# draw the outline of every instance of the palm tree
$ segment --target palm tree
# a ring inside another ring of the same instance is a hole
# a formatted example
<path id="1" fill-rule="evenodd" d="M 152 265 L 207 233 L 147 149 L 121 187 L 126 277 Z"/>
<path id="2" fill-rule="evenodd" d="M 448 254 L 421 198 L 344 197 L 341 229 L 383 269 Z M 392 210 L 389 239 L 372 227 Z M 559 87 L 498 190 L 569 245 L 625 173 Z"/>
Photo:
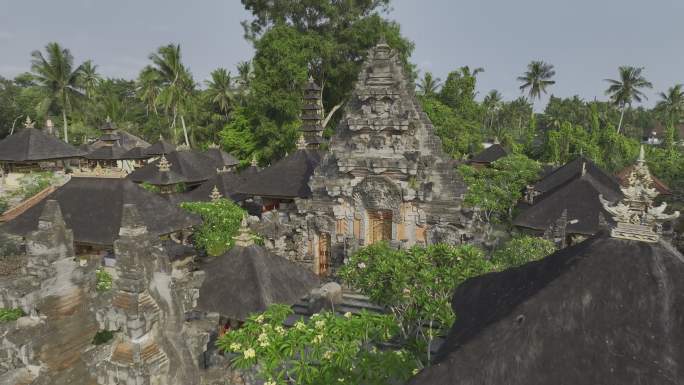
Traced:
<path id="1" fill-rule="evenodd" d="M 97 72 L 97 67 L 99 66 L 93 64 L 91 60 L 86 60 L 82 65 L 82 71 L 81 75 L 80 80 L 82 86 L 85 90 L 87 98 L 90 99 L 92 96 L 94 90 L 98 84 L 101 80 L 101 76 Z"/>
<path id="2" fill-rule="evenodd" d="M 228 118 L 228 113 L 231 109 L 233 101 L 233 89 L 230 72 L 223 68 L 218 68 L 211 72 L 211 80 L 205 81 L 208 87 L 207 92 L 211 102 L 215 104 L 222 113 Z"/>
<path id="3" fill-rule="evenodd" d="M 181 62 L 181 56 L 180 45 L 168 44 L 170 45 L 160 47 L 157 52 L 150 55 L 149 59 L 154 63 L 150 68 L 158 74 L 162 86 L 161 91 L 157 99 L 167 112 L 171 112 L 173 116 L 172 126 L 175 130 L 177 117 L 181 120 L 184 136 L 186 146 L 190 146 L 188 134 L 183 112 L 183 107 L 186 105 L 195 85 L 191 75 L 188 70 Z"/>
<path id="4" fill-rule="evenodd" d="M 161 81 L 157 72 L 149 66 L 146 66 L 141 72 L 138 77 L 136 91 L 138 97 L 145 105 L 147 115 L 151 109 L 156 115 L 158 115 L 157 104 L 159 95 L 161 91 Z"/>
<path id="5" fill-rule="evenodd" d="M 436 94 L 438 90 L 441 85 L 441 79 L 433 76 L 431 72 L 426 72 L 423 78 L 418 86 L 421 94 L 427 96 Z"/>
<path id="6" fill-rule="evenodd" d="M 493 126 L 494 119 L 496 114 L 501 107 L 502 97 L 501 93 L 496 90 L 491 90 L 484 98 L 482 103 L 485 110 L 485 121 L 488 115 L 490 118 L 489 129 Z M 485 122 L 485 129 L 488 128 Z"/>
<path id="7" fill-rule="evenodd" d="M 621 66 L 619 69 L 620 80 L 609 79 L 605 79 L 610 85 L 606 91 L 606 94 L 609 95 L 613 103 L 621 109 L 620 119 L 617 130 L 620 133 L 626 107 L 631 105 L 633 101 L 641 102 L 642 100 L 647 98 L 640 89 L 653 87 L 651 83 L 642 75 L 643 67 Z"/>
<path id="8" fill-rule="evenodd" d="M 485 71 L 483 67 L 478 67 L 472 70 L 471 70 L 469 66 L 464 66 L 460 67 L 463 77 L 475 77 L 480 73 L 484 72 Z"/>
<path id="9" fill-rule="evenodd" d="M 64 141 L 68 143 L 68 135 L 67 112 L 74 100 L 82 96 L 80 82 L 80 78 L 83 65 L 74 68 L 72 53 L 68 49 L 62 48 L 57 42 L 52 42 L 47 44 L 45 48 L 46 56 L 37 50 L 32 53 L 32 64 L 31 68 L 33 77 L 45 94 L 45 99 L 41 102 L 42 110 L 47 111 L 53 104 L 59 104 L 61 108 L 63 120 L 63 125 Z"/>
<path id="10" fill-rule="evenodd" d="M 554 65 L 540 61 L 533 61 L 528 64 L 526 73 L 516 79 L 524 84 L 519 87 L 522 92 L 529 88 L 528 95 L 532 100 L 541 98 L 541 93 L 546 94 L 546 88 L 551 85 L 555 84 L 555 80 L 550 80 L 555 76 Z"/>
<path id="11" fill-rule="evenodd" d="M 684 116 L 684 87 L 681 83 L 669 88 L 666 93 L 662 92 L 658 93 L 661 99 L 656 105 L 656 109 L 663 114 L 667 121 L 671 126 L 675 126 L 681 122 L 682 116 Z"/>

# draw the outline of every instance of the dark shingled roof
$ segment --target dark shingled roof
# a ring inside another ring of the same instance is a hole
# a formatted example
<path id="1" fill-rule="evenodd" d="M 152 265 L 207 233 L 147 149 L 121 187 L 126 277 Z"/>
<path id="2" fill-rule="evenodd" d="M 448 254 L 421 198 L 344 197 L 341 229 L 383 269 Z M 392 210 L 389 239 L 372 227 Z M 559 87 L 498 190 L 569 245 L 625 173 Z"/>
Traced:
<path id="1" fill-rule="evenodd" d="M 244 183 L 239 187 L 239 192 L 249 196 L 254 196 L 288 198 L 307 198 L 311 196 L 311 191 L 308 185 L 309 180 L 321 160 L 321 153 L 316 150 L 298 150 L 282 159 L 271 166 L 260 171 L 248 177 Z"/>
<path id="2" fill-rule="evenodd" d="M 647 243 L 611 238 L 602 235 L 562 250 L 542 260 L 501 272 L 489 274 L 468 280 L 457 288 L 451 305 L 458 316 L 436 364 L 424 370 L 410 381 L 409 385 L 482 384 L 532 385 L 566 384 L 579 385 L 675 385 L 684 384 L 684 295 L 684 257 L 666 243 Z"/>
<path id="3" fill-rule="evenodd" d="M 472 157 L 471 163 L 489 164 L 495 161 L 508 155 L 508 151 L 499 143 L 496 143 L 485 149 Z"/>
<path id="4" fill-rule="evenodd" d="M 44 199 L 14 219 L 2 225 L 1 230 L 22 236 L 36 228 L 39 216 L 47 200 L 55 200 L 59 202 L 67 226 L 73 230 L 75 242 L 108 246 L 117 238 L 121 224 L 122 210 L 125 203 L 135 204 L 150 232 L 159 236 L 201 224 L 200 218 L 171 204 L 156 194 L 145 190 L 139 186 L 125 179 L 109 178 L 72 177 L 70 181 L 49 195 Z"/>
<path id="5" fill-rule="evenodd" d="M 125 159 L 124 155 L 127 151 L 125 148 L 120 146 L 118 144 L 111 146 L 106 146 L 98 148 L 85 155 L 85 158 L 91 160 L 120 160 Z"/>
<path id="6" fill-rule="evenodd" d="M 122 155 L 122 159 L 127 160 L 133 160 L 148 159 L 153 156 L 146 154 L 146 149 L 142 147 L 133 147 L 133 148 L 129 150 L 125 153 Z"/>
<path id="7" fill-rule="evenodd" d="M 605 172 L 589 159 L 583 156 L 580 156 L 548 174 L 541 180 L 534 185 L 534 190 L 544 194 L 552 191 L 561 187 L 582 175 L 583 162 L 585 165 L 586 174 L 589 174 L 600 183 L 613 189 L 619 191 L 619 185 L 616 179 Z"/>
<path id="8" fill-rule="evenodd" d="M 170 164 L 171 173 L 175 174 L 174 178 L 174 183 L 194 183 L 206 181 L 216 174 L 216 164 L 214 160 L 198 152 L 191 150 L 185 150 L 181 151 L 174 151 L 164 155 Z M 136 170 L 126 177 L 137 183 L 147 182 L 153 184 L 157 181 L 164 179 L 158 167 L 159 159 L 158 159 Z"/>
<path id="9" fill-rule="evenodd" d="M 159 156 L 170 153 L 176 149 L 175 145 L 161 138 L 159 141 L 146 148 L 145 154 L 149 156 Z"/>
<path id="10" fill-rule="evenodd" d="M 230 154 L 218 148 L 210 148 L 204 152 L 204 156 L 205 155 L 215 160 L 215 161 L 219 166 L 219 168 L 236 166 L 239 162 L 237 158 Z"/>
<path id="11" fill-rule="evenodd" d="M 84 152 L 66 143 L 55 137 L 35 128 L 23 128 L 16 133 L 5 138 L 0 143 L 0 161 L 9 162 L 33 162 L 62 159 L 80 157 L 84 155 Z"/>
<path id="12" fill-rule="evenodd" d="M 184 194 L 183 201 L 208 201 L 215 185 L 223 197 L 237 201 L 241 201 L 247 197 L 243 194 L 238 192 L 239 188 L 244 181 L 246 176 L 242 173 L 230 172 L 223 172 L 217 174 L 196 188 Z"/>
<path id="13" fill-rule="evenodd" d="M 253 245 L 247 247 L 235 246 L 224 255 L 212 258 L 201 267 L 206 273 L 206 277 L 200 289 L 197 310 L 208 312 L 216 312 L 231 319 L 244 320 L 252 313 L 264 311 L 271 304 L 282 304 L 291 305 L 297 302 L 319 284 L 317 277 L 309 270 L 295 263 L 273 254 L 261 246 Z"/>
<path id="14" fill-rule="evenodd" d="M 517 226 L 543 231 L 551 225 L 562 215 L 563 211 L 567 210 L 567 223 L 566 234 L 576 234 L 593 235 L 599 231 L 599 213 L 603 213 L 605 220 L 611 217 L 603 208 L 597 195 L 602 194 L 605 199 L 614 202 L 623 196 L 621 191 L 614 186 L 608 187 L 600 183 L 588 173 L 574 180 L 561 188 L 539 198 L 533 204 L 516 216 L 513 223 Z"/>

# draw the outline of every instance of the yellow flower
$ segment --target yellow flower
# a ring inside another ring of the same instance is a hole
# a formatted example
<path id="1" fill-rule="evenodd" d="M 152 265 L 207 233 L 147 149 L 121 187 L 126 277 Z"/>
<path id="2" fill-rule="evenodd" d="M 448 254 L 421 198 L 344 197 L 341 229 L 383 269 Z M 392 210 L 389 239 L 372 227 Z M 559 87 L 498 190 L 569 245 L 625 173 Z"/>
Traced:
<path id="1" fill-rule="evenodd" d="M 321 320 L 315 322 L 315 327 L 319 329 L 321 329 L 325 327 L 325 321 Z"/>
<path id="2" fill-rule="evenodd" d="M 338 382 L 344 382 L 344 378 L 338 378 Z"/>
<path id="3" fill-rule="evenodd" d="M 317 344 L 321 343 L 323 339 L 323 335 L 319 334 L 315 336 L 313 340 L 313 343 Z"/>
<path id="4" fill-rule="evenodd" d="M 233 351 L 237 351 L 241 350 L 242 346 L 240 343 L 231 343 L 230 345 L 230 349 Z"/>
<path id="5" fill-rule="evenodd" d="M 267 341 L 263 341 L 259 343 L 261 347 L 267 347 L 271 344 Z"/>
<path id="6" fill-rule="evenodd" d="M 327 360 L 331 359 L 332 357 L 332 353 L 331 351 L 327 351 L 323 354 L 323 358 Z"/>
<path id="7" fill-rule="evenodd" d="M 285 333 L 285 331 L 283 327 L 281 326 L 276 326 L 275 329 L 277 333 L 281 335 Z"/>
<path id="8" fill-rule="evenodd" d="M 346 312 L 344 315 L 344 317 L 349 319 L 350 318 L 352 317 L 352 313 L 350 312 Z"/>
<path id="9" fill-rule="evenodd" d="M 254 349 L 250 348 L 243 352 L 244 357 L 247 359 L 255 358 L 256 357 L 256 353 Z"/>
<path id="10" fill-rule="evenodd" d="M 255 320 L 256 322 L 260 324 L 263 323 L 264 319 L 264 316 L 263 315 L 259 315 Z"/>
<path id="11" fill-rule="evenodd" d="M 306 325 L 303 322 L 299 321 L 295 323 L 295 329 L 301 331 L 306 329 Z"/>
<path id="12" fill-rule="evenodd" d="M 268 381 L 263 384 L 265 385 L 277 385 L 276 382 L 271 380 L 272 381 Z"/>
<path id="13" fill-rule="evenodd" d="M 258 341 L 261 342 L 267 341 L 268 339 L 268 335 L 265 333 L 261 333 L 258 337 Z"/>

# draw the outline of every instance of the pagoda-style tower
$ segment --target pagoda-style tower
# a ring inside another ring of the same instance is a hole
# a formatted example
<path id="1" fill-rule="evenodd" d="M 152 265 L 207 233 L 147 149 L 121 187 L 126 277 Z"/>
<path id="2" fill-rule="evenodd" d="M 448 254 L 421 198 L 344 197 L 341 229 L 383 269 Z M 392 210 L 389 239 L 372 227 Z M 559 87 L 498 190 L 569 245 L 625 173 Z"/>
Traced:
<path id="1" fill-rule="evenodd" d="M 119 233 L 120 238 L 114 244 L 115 253 L 117 258 L 116 271 L 111 306 L 106 313 L 99 315 L 99 320 L 104 329 L 121 331 L 119 339 L 114 345 L 112 355 L 99 366 L 98 371 L 99 384 L 121 384 L 132 385 L 152 383 L 163 376 L 168 369 L 168 358 L 157 342 L 158 328 L 161 310 L 159 306 L 148 290 L 152 265 L 143 260 L 155 258 L 150 253 L 154 246 L 151 242 L 147 229 L 135 206 L 131 204 L 125 204 L 123 208 L 122 226 Z"/>
<path id="2" fill-rule="evenodd" d="M 308 253 L 313 256 L 314 271 L 325 271 L 327 266 L 340 263 L 341 257 L 358 247 L 380 241 L 387 241 L 398 247 L 439 242 L 459 243 L 469 236 L 461 210 L 462 195 L 466 188 L 455 169 L 455 162 L 443 152 L 441 141 L 436 135 L 434 127 L 422 109 L 413 92 L 414 86 L 406 75 L 399 57 L 386 43 L 382 42 L 369 51 L 335 134 L 330 143 L 329 152 L 317 168 L 309 184 L 314 196 L 301 207 L 308 215 Z M 306 127 L 315 127 L 316 120 L 312 118 Z M 315 95 L 317 91 L 313 86 L 307 95 Z"/>
<path id="3" fill-rule="evenodd" d="M 324 141 L 323 135 L 323 114 L 322 95 L 321 88 L 315 82 L 311 76 L 304 90 L 303 101 L 303 106 L 301 115 L 302 125 L 301 130 L 304 136 L 308 149 L 318 149 Z"/>

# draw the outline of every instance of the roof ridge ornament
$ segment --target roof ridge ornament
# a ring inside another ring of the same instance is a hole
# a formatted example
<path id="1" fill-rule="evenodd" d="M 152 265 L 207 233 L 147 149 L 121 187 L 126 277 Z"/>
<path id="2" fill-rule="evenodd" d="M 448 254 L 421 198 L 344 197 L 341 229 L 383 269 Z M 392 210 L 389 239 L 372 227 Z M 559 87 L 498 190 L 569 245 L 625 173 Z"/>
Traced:
<path id="1" fill-rule="evenodd" d="M 160 172 L 169 172 L 170 170 L 171 165 L 166 158 L 165 155 L 162 155 L 159 161 L 158 166 Z"/>
<path id="2" fill-rule="evenodd" d="M 27 128 L 35 128 L 35 122 L 31 121 L 30 117 L 28 114 L 24 123 L 24 127 Z"/>
<path id="3" fill-rule="evenodd" d="M 247 218 L 245 214 L 243 214 L 239 230 L 238 229 L 239 235 L 232 237 L 235 242 L 235 246 L 244 247 L 248 247 L 254 245 L 254 240 L 250 232 L 247 221 Z"/>
<path id="4" fill-rule="evenodd" d="M 217 144 L 213 142 L 212 143 L 208 145 L 208 149 L 219 149 L 219 148 L 218 144 Z"/>
<path id="5" fill-rule="evenodd" d="M 210 195 L 211 202 L 216 202 L 223 197 L 222 196 L 216 185 L 214 185 Z"/>
<path id="6" fill-rule="evenodd" d="M 258 162 L 256 157 L 256 153 L 255 155 L 254 153 L 251 161 L 250 164 L 252 167 L 256 167 L 258 166 Z"/>
<path id="7" fill-rule="evenodd" d="M 659 195 L 658 191 L 653 187 L 653 179 L 645 162 L 644 147 L 641 146 L 639 157 L 627 179 L 628 185 L 620 188 L 625 198 L 614 205 L 599 195 L 599 199 L 605 210 L 609 212 L 617 223 L 616 227 L 611 230 L 611 237 L 648 242 L 657 242 L 660 238 L 662 222 L 676 219 L 680 214 L 678 210 L 671 214 L 664 214 L 667 204 L 663 202 L 660 206 L 653 207 L 653 199 Z"/>

